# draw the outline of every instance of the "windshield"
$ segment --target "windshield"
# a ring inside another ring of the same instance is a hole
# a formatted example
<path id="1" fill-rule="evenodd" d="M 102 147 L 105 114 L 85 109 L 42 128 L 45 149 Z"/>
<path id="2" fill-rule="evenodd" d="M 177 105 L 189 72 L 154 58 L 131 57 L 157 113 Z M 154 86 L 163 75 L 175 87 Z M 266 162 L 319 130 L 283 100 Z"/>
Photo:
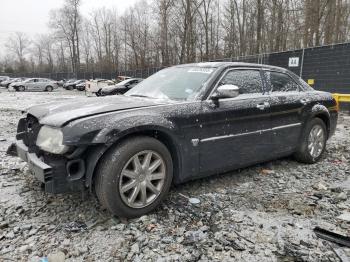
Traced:
<path id="1" fill-rule="evenodd" d="M 191 101 L 195 99 L 204 84 L 215 70 L 214 68 L 196 67 L 173 67 L 162 70 L 143 81 L 125 94 L 128 96 L 134 96 L 147 97 L 161 99 L 166 99 L 184 101 Z"/>

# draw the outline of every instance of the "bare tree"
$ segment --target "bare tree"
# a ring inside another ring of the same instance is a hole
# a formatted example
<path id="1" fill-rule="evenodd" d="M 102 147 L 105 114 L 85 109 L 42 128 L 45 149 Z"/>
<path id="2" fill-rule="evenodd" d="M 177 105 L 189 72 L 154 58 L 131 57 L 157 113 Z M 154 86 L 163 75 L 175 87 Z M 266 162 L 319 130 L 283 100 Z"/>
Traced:
<path id="1" fill-rule="evenodd" d="M 10 36 L 7 42 L 6 46 L 9 52 L 14 54 L 17 57 L 18 67 L 17 69 L 20 71 L 26 71 L 26 62 L 25 55 L 28 54 L 29 50 L 30 41 L 27 35 L 21 32 L 17 32 Z"/>
<path id="2" fill-rule="evenodd" d="M 117 10 L 108 8 L 94 9 L 89 16 L 83 18 L 79 11 L 81 0 L 64 0 L 63 6 L 51 12 L 49 25 L 51 30 L 48 34 L 36 37 L 32 44 L 27 36 L 21 33 L 13 34 L 6 45 L 9 54 L 15 55 L 17 63 L 2 62 L 2 68 L 13 69 L 19 71 L 53 72 L 68 71 L 76 73 L 83 67 L 87 72 L 96 70 L 111 73 L 122 70 L 131 70 L 139 68 L 166 66 L 181 63 L 213 60 L 219 58 L 244 56 L 344 42 L 350 40 L 350 0 L 191 0 L 141 0 L 118 16 Z"/>
<path id="3" fill-rule="evenodd" d="M 170 61 L 169 52 L 169 19 L 171 8 L 175 7 L 174 6 L 174 0 L 158 0 L 160 1 L 156 1 L 156 12 L 158 13 L 160 22 L 160 29 L 159 36 L 161 44 L 160 44 L 162 60 L 162 65 L 164 66 L 169 65 Z"/>
<path id="4" fill-rule="evenodd" d="M 80 63 L 79 34 L 81 30 L 81 17 L 79 11 L 81 0 L 65 0 L 64 6 L 62 8 L 52 11 L 50 17 L 50 21 L 49 25 L 55 32 L 57 38 L 64 39 L 68 45 L 70 54 L 72 71 L 75 73 L 79 70 Z"/>

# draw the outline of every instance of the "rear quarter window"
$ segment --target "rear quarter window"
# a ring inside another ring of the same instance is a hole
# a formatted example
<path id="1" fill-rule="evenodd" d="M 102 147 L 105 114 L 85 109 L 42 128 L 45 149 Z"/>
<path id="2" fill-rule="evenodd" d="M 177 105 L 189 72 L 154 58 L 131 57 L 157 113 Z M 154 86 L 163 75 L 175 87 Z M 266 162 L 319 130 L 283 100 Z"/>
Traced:
<path id="1" fill-rule="evenodd" d="M 280 72 L 270 71 L 266 71 L 265 74 L 268 83 L 270 87 L 270 91 L 273 92 L 295 92 L 300 91 L 300 87 L 298 83 L 292 78 L 287 74 Z"/>

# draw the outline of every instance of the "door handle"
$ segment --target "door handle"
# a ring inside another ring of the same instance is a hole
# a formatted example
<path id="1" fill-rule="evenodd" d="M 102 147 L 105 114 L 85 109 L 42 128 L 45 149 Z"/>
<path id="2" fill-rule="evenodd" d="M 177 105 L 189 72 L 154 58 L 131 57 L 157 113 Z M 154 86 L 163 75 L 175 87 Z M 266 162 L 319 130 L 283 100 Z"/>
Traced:
<path id="1" fill-rule="evenodd" d="M 300 102 L 305 105 L 307 105 L 310 100 L 305 98 L 301 99 L 300 98 Z"/>
<path id="2" fill-rule="evenodd" d="M 270 107 L 270 104 L 268 102 L 264 102 L 264 103 L 257 104 L 256 107 L 261 110 L 263 110 Z"/>

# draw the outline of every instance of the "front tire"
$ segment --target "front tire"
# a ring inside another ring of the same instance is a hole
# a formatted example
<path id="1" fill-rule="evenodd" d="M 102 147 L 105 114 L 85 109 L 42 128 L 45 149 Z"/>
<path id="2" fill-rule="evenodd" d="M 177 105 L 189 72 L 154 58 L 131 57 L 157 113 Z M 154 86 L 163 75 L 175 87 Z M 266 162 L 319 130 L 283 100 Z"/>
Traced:
<path id="1" fill-rule="evenodd" d="M 173 164 L 171 155 L 165 145 L 153 138 L 149 137 L 135 137 L 137 138 L 128 139 L 115 147 L 109 150 L 101 160 L 98 166 L 95 181 L 95 188 L 97 196 L 102 205 L 108 209 L 114 215 L 126 218 L 132 218 L 141 216 L 148 213 L 156 208 L 166 196 L 171 186 L 173 175 Z"/>
<path id="2" fill-rule="evenodd" d="M 52 92 L 53 91 L 53 87 L 51 86 L 47 86 L 46 89 L 47 92 Z"/>
<path id="3" fill-rule="evenodd" d="M 326 125 L 325 125 L 324 121 L 319 118 L 315 118 L 307 123 L 302 135 L 301 142 L 298 150 L 295 154 L 296 160 L 303 163 L 313 164 L 319 161 L 322 157 L 326 148 L 327 137 L 328 137 Z"/>
<path id="4" fill-rule="evenodd" d="M 17 91 L 21 92 L 25 91 L 25 87 L 23 86 L 19 86 L 17 89 Z"/>

